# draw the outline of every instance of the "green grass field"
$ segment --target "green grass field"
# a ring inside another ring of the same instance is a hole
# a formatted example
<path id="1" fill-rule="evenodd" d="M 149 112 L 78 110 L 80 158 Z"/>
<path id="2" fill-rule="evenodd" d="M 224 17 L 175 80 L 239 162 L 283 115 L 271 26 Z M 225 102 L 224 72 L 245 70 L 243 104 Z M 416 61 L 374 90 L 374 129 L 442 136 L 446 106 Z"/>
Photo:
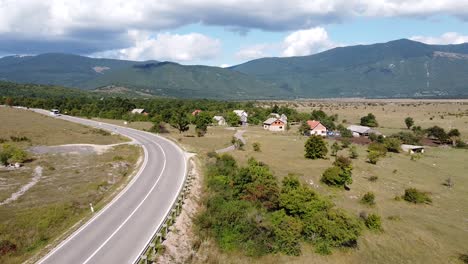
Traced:
<path id="1" fill-rule="evenodd" d="M 71 227 L 91 216 L 89 203 L 93 203 L 95 209 L 99 210 L 112 198 L 114 194 L 128 182 L 137 165 L 137 161 L 142 153 L 140 147 L 125 144 L 117 146 L 110 150 L 99 155 L 95 153 L 79 154 L 51 154 L 31 155 L 32 161 L 25 163 L 22 168 L 14 170 L 0 169 L 0 202 L 5 200 L 31 180 L 34 170 L 38 167 L 42 167 L 42 176 L 37 183 L 16 200 L 4 205 L 0 205 L 0 241 L 8 241 L 16 245 L 16 250 L 0 256 L 0 263 L 22 263 L 41 251 L 48 244 L 54 244 L 58 242 L 57 238 L 62 238 L 71 231 Z M 0 137 L 8 139 L 12 136 L 25 136 L 29 138 L 29 142 L 10 143 L 26 149 L 31 146 L 69 144 L 78 143 L 101 144 L 121 143 L 129 140 L 119 136 L 105 135 L 94 129 L 34 113 L 29 111 L 6 108 L 0 108 L 0 119 L 3 123 L 0 127 Z"/>
<path id="2" fill-rule="evenodd" d="M 329 156 L 327 160 L 308 160 L 304 158 L 304 144 L 307 138 L 298 135 L 296 126 L 286 133 L 274 133 L 266 131 L 258 126 L 250 126 L 244 136 L 248 142 L 243 151 L 237 150 L 231 153 L 242 165 L 252 156 L 267 164 L 280 180 L 289 173 L 297 174 L 304 183 L 310 184 L 320 193 L 331 198 L 337 206 L 357 215 L 362 211 L 377 213 L 382 216 L 384 232 L 380 233 L 366 231 L 360 239 L 358 249 L 335 250 L 332 255 L 322 256 L 315 253 L 313 248 L 305 244 L 300 257 L 290 257 L 282 255 L 273 255 L 252 259 L 235 252 L 227 253 L 220 252 L 212 240 L 201 241 L 199 251 L 193 259 L 195 263 L 380 263 L 462 263 L 458 258 L 459 254 L 468 254 L 468 174 L 468 150 L 456 149 L 448 147 L 428 147 L 420 159 L 411 160 L 411 155 L 390 153 L 375 165 L 366 162 L 366 146 L 357 146 L 359 155 L 358 159 L 353 161 L 353 183 L 350 191 L 329 187 L 319 182 L 323 171 L 332 165 L 334 158 Z M 280 102 L 295 106 L 301 111 L 310 112 L 314 109 L 321 109 L 330 114 L 338 114 L 340 124 L 344 119 L 346 124 L 359 123 L 360 117 L 374 112 L 380 125 L 379 130 L 386 134 L 406 130 L 403 118 L 410 116 L 414 118 L 416 124 L 425 128 L 436 124 L 446 129 L 459 128 L 463 139 L 468 139 L 468 102 L 420 102 L 414 101 L 392 102 L 377 102 L 335 102 L 331 101 L 309 102 Z M 195 151 L 202 155 L 229 145 L 234 132 L 221 127 L 211 127 L 203 138 L 187 137 L 194 134 L 194 129 L 181 135 L 172 129 L 166 136 L 173 138 L 190 150 Z M 417 205 L 395 200 L 395 197 L 403 195 L 405 189 L 412 187 L 428 192 L 433 200 L 432 205 Z M 359 203 L 359 199 L 369 190 L 376 194 L 376 205 L 372 208 Z M 442 185 L 449 176 L 454 181 L 453 189 Z M 261 152 L 254 152 L 252 145 L 255 141 L 261 144 Z M 378 180 L 374 182 L 367 180 L 371 176 L 378 176 Z M 134 124 L 148 129 L 152 124 Z M 339 155 L 348 155 L 347 150 L 340 150 Z M 332 144 L 333 140 L 327 140 L 328 144 Z"/>

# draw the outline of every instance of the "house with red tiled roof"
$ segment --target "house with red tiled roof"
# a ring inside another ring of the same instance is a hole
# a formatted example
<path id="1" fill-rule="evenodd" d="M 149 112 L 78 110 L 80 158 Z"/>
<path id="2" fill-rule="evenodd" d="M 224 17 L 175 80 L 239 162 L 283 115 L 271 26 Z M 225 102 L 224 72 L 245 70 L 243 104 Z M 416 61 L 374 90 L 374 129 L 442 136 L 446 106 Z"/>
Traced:
<path id="1" fill-rule="evenodd" d="M 324 138 L 327 134 L 327 129 L 324 125 L 320 123 L 320 121 L 313 120 L 309 120 L 308 119 L 307 124 L 310 128 L 309 133 L 309 135 L 317 135 L 324 136 Z"/>

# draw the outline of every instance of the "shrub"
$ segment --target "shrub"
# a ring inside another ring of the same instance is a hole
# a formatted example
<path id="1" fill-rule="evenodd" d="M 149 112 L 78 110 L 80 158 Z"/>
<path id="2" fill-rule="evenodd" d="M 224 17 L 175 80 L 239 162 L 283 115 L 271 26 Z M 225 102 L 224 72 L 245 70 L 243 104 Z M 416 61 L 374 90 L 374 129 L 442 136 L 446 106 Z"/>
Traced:
<path id="1" fill-rule="evenodd" d="M 328 152 L 328 150 L 325 142 L 321 136 L 313 135 L 306 141 L 305 146 L 305 158 L 312 159 L 324 159 Z"/>
<path id="2" fill-rule="evenodd" d="M 7 254 L 11 254 L 17 251 L 17 246 L 12 242 L 8 240 L 1 240 L 0 243 L 0 256 L 7 255 Z"/>
<path id="3" fill-rule="evenodd" d="M 259 152 L 261 151 L 261 147 L 260 143 L 256 142 L 252 144 L 253 148 L 253 149 L 255 152 Z"/>
<path id="4" fill-rule="evenodd" d="M 417 204 L 425 203 L 429 204 L 433 202 L 432 201 L 428 194 L 424 192 L 422 192 L 414 188 L 410 188 L 405 190 L 405 193 L 402 198 L 406 201 Z"/>
<path id="5" fill-rule="evenodd" d="M 398 132 L 400 133 L 393 134 L 389 137 L 399 139 L 402 143 L 407 144 L 415 145 L 419 145 L 422 137 L 421 134 L 416 134 L 414 131 L 413 133 L 409 132 Z"/>
<path id="6" fill-rule="evenodd" d="M 337 142 L 336 141 L 332 144 L 331 149 L 331 156 L 336 156 L 339 150 L 341 150 L 341 148 Z"/>
<path id="7" fill-rule="evenodd" d="M 370 151 L 367 156 L 368 160 L 368 162 L 375 165 L 378 161 L 381 156 L 378 152 L 374 151 Z"/>
<path id="8" fill-rule="evenodd" d="M 322 175 L 321 181 L 326 184 L 332 186 L 343 186 L 346 184 L 351 184 L 352 182 L 351 173 L 343 170 L 339 167 L 335 166 L 328 168 Z"/>
<path id="9" fill-rule="evenodd" d="M 381 218 L 379 215 L 371 213 L 371 214 L 368 215 L 364 221 L 365 225 L 368 229 L 375 230 L 382 230 L 382 223 Z"/>
<path id="10" fill-rule="evenodd" d="M 359 156 L 359 154 L 358 154 L 356 146 L 351 146 L 349 149 L 349 154 L 351 159 L 357 159 Z"/>
<path id="11" fill-rule="evenodd" d="M 402 143 L 398 138 L 394 138 L 390 137 L 391 138 L 385 138 L 383 143 L 387 150 L 387 151 L 392 152 L 399 153 L 401 149 L 401 143 Z"/>
<path id="12" fill-rule="evenodd" d="M 351 144 L 351 143 L 350 139 L 346 138 L 343 138 L 341 141 L 342 145 L 341 146 L 343 149 L 348 148 Z"/>
<path id="13" fill-rule="evenodd" d="M 360 202 L 363 204 L 371 206 L 375 205 L 375 197 L 374 193 L 370 192 L 368 192 L 361 198 Z"/>
<path id="14" fill-rule="evenodd" d="M 468 254 L 460 254 L 459 257 L 460 261 L 461 261 L 466 264 L 468 264 Z"/>
<path id="15" fill-rule="evenodd" d="M 371 176 L 367 179 L 371 182 L 376 182 L 378 180 L 378 176 L 372 175 L 374 176 Z"/>
<path id="16" fill-rule="evenodd" d="M 321 254 L 330 254 L 330 247 L 353 247 L 357 246 L 357 240 L 362 230 L 362 224 L 358 219 L 350 216 L 342 210 L 336 209 L 330 209 L 332 210 L 320 212 L 314 215 L 305 218 L 304 233 L 307 239 L 315 240 L 316 251 Z"/>
<path id="17" fill-rule="evenodd" d="M 378 143 L 379 142 L 376 142 L 369 144 L 368 149 L 369 152 L 375 152 L 381 157 L 385 156 L 387 152 L 387 149 L 384 144 Z"/>

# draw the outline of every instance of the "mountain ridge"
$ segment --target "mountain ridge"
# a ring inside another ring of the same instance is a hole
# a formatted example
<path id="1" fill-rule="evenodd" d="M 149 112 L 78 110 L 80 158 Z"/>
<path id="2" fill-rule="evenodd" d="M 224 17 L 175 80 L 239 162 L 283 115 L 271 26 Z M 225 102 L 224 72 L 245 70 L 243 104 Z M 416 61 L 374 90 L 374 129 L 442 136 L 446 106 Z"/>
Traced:
<path id="1" fill-rule="evenodd" d="M 274 99 L 344 97 L 468 97 L 468 43 L 451 45 L 431 45 L 406 39 L 401 39 L 382 43 L 339 47 L 308 56 L 260 58 L 227 68 L 199 65 L 184 65 L 167 61 L 137 61 L 95 58 L 71 54 L 49 53 L 32 56 L 9 56 L 0 58 L 0 80 L 27 83 L 58 85 L 91 90 L 109 87 L 124 87 L 139 94 L 186 98 L 235 99 Z"/>

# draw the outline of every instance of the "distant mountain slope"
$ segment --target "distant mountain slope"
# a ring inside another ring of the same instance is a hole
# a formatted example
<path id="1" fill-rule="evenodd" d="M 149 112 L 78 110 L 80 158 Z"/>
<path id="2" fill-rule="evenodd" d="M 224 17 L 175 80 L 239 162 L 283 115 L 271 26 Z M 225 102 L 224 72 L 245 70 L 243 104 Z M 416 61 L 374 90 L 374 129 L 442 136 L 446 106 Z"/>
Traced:
<path id="1" fill-rule="evenodd" d="M 271 99 L 339 97 L 468 97 L 468 44 L 452 45 L 429 45 L 409 40 L 404 39 L 383 43 L 335 48 L 315 55 L 299 57 L 257 59 L 228 69 L 198 65 L 187 66 L 169 62 L 146 61 L 142 62 L 107 59 L 98 59 L 75 55 L 52 53 L 33 56 L 12 56 L 0 58 L 0 80 L 22 83 L 50 84 L 92 90 L 96 89 L 106 94 L 116 94 L 124 96 L 163 96 L 187 98 L 238 99 Z"/>
<path id="2" fill-rule="evenodd" d="M 199 66 L 184 66 L 176 63 L 151 61 L 141 62 L 107 59 L 98 59 L 75 55 L 50 53 L 34 56 L 8 56 L 0 59 L 0 80 L 24 83 L 49 84 L 86 89 L 97 89 L 106 92 L 116 92 L 120 94 L 127 93 L 131 94 L 151 96 L 151 95 L 187 98 L 251 99 L 279 98 L 288 97 L 288 93 L 284 92 L 276 86 L 239 72 L 217 67 Z M 117 90 L 108 87 L 118 87 Z"/>
<path id="3" fill-rule="evenodd" d="M 434 97 L 445 96 L 468 96 L 468 56 L 468 44 L 452 45 L 429 45 L 404 39 L 381 44 L 352 46 L 332 49 L 315 55 L 301 57 L 257 59 L 231 68 L 231 69 L 254 76 L 267 82 L 271 82 L 299 97 L 411 97 L 430 96 Z"/>
<path id="4" fill-rule="evenodd" d="M 51 84 L 72 87 L 77 87 L 81 88 L 84 83 L 105 73 L 110 72 L 134 65 L 136 62 L 131 61 L 107 59 L 98 59 L 75 55 L 55 53 L 48 53 L 35 56 L 13 56 L 5 57 L 0 59 L 0 80 L 5 80 L 26 83 Z"/>
<path id="5" fill-rule="evenodd" d="M 284 92 L 276 86 L 256 79 L 246 74 L 217 67 L 199 66 L 184 66 L 179 64 L 168 62 L 152 63 L 137 65 L 109 73 L 92 80 L 87 85 L 87 87 L 100 87 L 114 85 L 133 88 L 133 89 L 143 93 L 165 96 L 184 98 L 206 98 L 229 99 L 243 99 L 274 98 L 289 97 L 288 93 Z"/>

